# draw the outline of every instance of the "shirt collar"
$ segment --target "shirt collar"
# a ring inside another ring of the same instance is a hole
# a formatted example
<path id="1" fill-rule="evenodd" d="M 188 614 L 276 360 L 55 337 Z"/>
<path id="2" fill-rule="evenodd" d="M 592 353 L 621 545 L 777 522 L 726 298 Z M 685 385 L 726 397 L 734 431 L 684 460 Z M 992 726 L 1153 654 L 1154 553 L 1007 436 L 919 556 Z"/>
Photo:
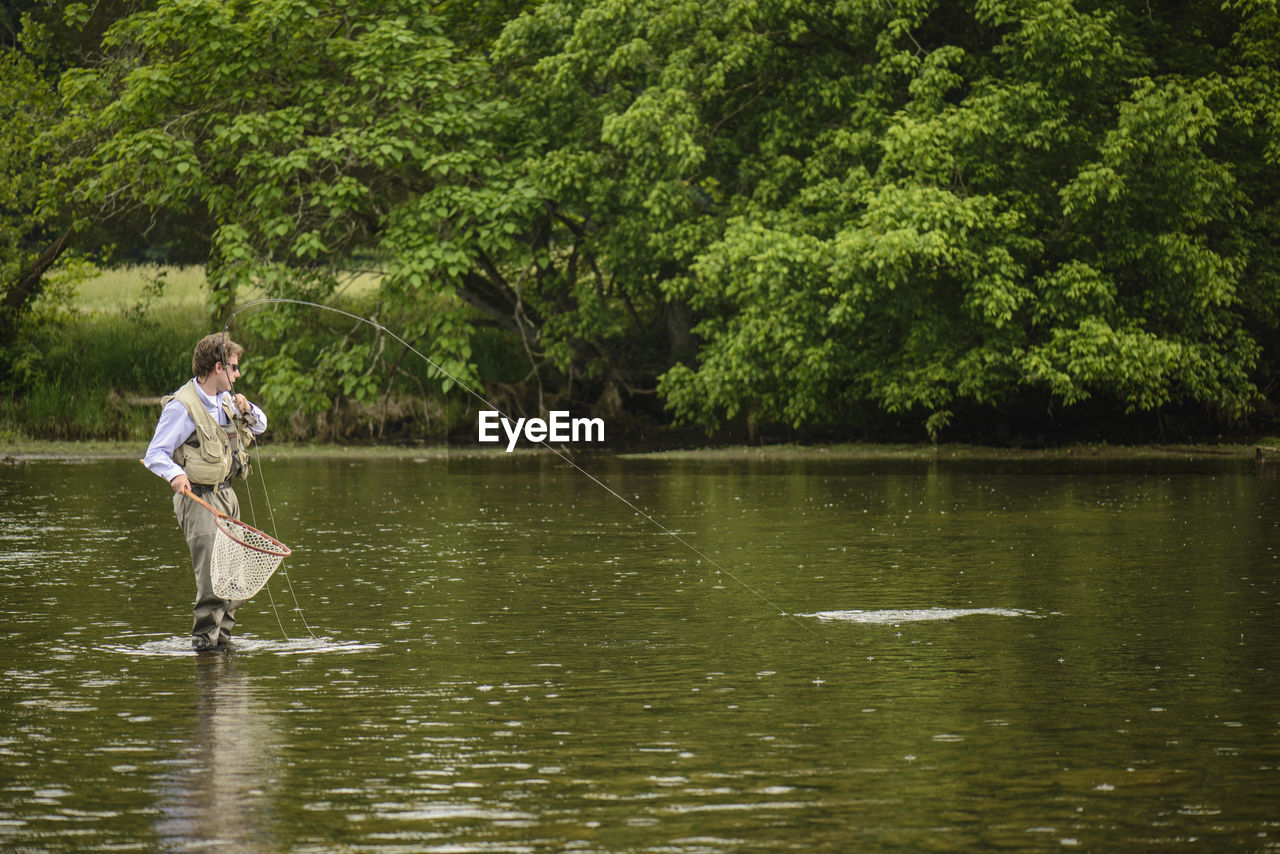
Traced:
<path id="1" fill-rule="evenodd" d="M 198 382 L 195 383 L 195 385 L 198 395 L 205 404 L 207 408 L 216 408 L 218 404 L 218 400 L 224 392 L 219 392 L 217 396 L 211 397 L 203 391 Z"/>

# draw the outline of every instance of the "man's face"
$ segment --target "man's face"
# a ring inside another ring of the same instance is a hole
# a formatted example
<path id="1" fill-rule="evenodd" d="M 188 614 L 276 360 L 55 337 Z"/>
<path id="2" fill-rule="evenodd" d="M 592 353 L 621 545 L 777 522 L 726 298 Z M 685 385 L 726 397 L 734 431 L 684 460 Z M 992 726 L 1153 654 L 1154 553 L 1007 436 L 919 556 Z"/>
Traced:
<path id="1" fill-rule="evenodd" d="M 233 383 L 239 376 L 239 360 L 238 359 L 228 362 L 220 362 L 215 365 L 214 377 L 216 390 L 217 392 L 230 391 Z"/>

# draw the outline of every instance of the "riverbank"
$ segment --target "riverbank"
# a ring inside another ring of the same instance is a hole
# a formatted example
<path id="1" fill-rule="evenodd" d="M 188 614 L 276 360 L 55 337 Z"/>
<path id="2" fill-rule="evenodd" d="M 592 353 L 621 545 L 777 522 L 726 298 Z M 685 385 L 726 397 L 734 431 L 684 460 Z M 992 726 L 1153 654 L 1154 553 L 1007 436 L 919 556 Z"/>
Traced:
<path id="1" fill-rule="evenodd" d="M 962 444 L 885 444 L 863 443 L 811 445 L 788 444 L 752 446 L 733 445 L 611 454 L 623 459 L 736 461 L 769 459 L 788 460 L 932 459 L 947 460 L 1057 460 L 1105 459 L 1122 460 L 1221 460 L 1257 458 L 1260 447 L 1277 447 L 1280 441 L 1269 438 L 1256 443 L 1119 445 L 1107 444 L 1078 444 L 1048 448 L 1016 448 Z M 269 458 L 430 458 L 506 456 L 505 450 L 467 445 L 353 445 L 269 442 L 257 451 Z M 19 440 L 0 443 L 0 461 L 11 464 L 33 459 L 138 459 L 145 452 L 145 445 L 135 442 Z M 514 453 L 521 455 L 551 453 L 544 449 L 521 449 Z M 1270 455 L 1280 459 L 1280 451 Z"/>

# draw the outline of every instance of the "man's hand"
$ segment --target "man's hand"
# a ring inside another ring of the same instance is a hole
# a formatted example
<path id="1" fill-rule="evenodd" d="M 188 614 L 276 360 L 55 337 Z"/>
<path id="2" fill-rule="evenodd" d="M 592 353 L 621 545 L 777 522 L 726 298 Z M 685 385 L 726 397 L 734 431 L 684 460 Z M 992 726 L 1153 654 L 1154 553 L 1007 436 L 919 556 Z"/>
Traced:
<path id="1" fill-rule="evenodd" d="M 170 483 L 176 494 L 181 494 L 190 489 L 191 485 L 188 477 L 184 474 L 180 474 L 172 479 Z"/>
<path id="2" fill-rule="evenodd" d="M 238 411 L 243 414 L 247 414 L 251 411 L 251 407 L 245 396 L 242 394 L 235 394 L 232 400 L 233 404 Z"/>

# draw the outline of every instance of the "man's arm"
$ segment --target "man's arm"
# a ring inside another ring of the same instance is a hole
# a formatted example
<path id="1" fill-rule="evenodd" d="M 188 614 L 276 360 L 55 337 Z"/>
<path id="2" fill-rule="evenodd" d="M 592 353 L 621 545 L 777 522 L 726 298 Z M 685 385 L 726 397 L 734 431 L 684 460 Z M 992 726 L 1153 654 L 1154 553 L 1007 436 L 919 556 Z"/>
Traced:
<path id="1" fill-rule="evenodd" d="M 154 434 L 143 460 L 144 465 L 155 474 L 169 482 L 174 491 L 179 493 L 190 488 L 190 482 L 182 468 L 173 460 L 173 453 L 194 431 L 195 425 L 182 404 L 177 401 L 172 401 L 163 409 Z"/>

